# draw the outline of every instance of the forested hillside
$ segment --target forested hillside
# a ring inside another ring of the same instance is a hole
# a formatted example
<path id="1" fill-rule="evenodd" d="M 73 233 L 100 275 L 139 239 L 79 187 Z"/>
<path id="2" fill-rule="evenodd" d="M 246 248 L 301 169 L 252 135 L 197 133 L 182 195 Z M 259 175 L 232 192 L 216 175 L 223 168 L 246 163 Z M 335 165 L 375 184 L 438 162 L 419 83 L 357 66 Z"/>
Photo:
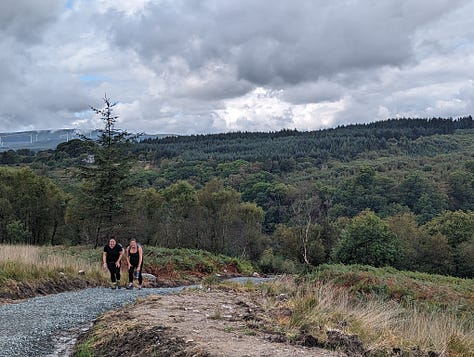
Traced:
<path id="1" fill-rule="evenodd" d="M 125 241 L 132 236 L 149 245 L 203 249 L 251 259 L 259 263 L 263 271 L 296 271 L 304 266 L 313 266 L 329 262 L 358 263 L 474 278 L 474 122 L 470 116 L 458 119 L 397 119 L 309 132 L 290 130 L 267 133 L 235 133 L 168 137 L 160 139 L 137 141 L 117 141 L 118 150 L 114 160 L 127 159 L 119 174 L 112 162 L 100 164 L 103 147 L 94 141 L 73 140 L 60 144 L 56 149 L 36 152 L 28 150 L 7 151 L 0 154 L 1 207 L 0 218 L 0 241 L 40 244 L 102 244 L 106 235 L 115 234 Z M 93 181 L 102 168 L 117 176 L 115 184 Z M 106 192 L 97 189 L 108 185 L 113 189 Z"/>

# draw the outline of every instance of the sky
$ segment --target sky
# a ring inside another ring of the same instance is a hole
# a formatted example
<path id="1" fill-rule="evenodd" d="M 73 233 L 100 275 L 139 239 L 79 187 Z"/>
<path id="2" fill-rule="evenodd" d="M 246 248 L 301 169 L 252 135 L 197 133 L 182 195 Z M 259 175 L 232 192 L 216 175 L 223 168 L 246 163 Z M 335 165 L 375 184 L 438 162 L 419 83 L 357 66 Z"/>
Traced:
<path id="1" fill-rule="evenodd" d="M 116 128 L 132 132 L 190 135 L 242 131 L 317 130 L 351 124 L 372 122 L 401 117 L 423 118 L 468 116 L 474 112 L 474 0 L 113 0 L 1 0 L 0 5 L 0 132 L 12 131 L 70 129 L 86 130 L 104 127 L 102 121 L 89 107 L 102 108 L 104 95 L 115 103 Z"/>

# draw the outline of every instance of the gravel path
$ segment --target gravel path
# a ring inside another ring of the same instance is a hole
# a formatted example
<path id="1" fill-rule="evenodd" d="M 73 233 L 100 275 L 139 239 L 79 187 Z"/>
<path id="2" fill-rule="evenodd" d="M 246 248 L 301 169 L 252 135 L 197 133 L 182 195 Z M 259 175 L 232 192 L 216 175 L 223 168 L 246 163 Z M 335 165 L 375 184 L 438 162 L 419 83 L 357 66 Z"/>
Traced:
<path id="1" fill-rule="evenodd" d="M 154 294 L 169 294 L 184 289 L 180 288 L 153 288 L 128 290 L 124 289 L 114 290 L 107 288 L 91 288 L 78 291 L 61 293 L 33 298 L 20 303 L 10 304 L 0 306 L 0 357 L 43 356 L 64 356 L 64 351 L 59 354 L 57 344 L 67 344 L 74 328 L 77 334 L 78 329 L 87 325 L 101 314 L 107 311 L 135 301 L 139 297 Z"/>

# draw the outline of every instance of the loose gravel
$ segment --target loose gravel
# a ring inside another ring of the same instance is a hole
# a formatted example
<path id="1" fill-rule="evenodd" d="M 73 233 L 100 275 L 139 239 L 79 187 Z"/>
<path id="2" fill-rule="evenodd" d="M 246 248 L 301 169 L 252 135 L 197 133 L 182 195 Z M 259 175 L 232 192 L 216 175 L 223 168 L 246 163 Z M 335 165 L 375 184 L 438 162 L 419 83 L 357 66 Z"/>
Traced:
<path id="1" fill-rule="evenodd" d="M 64 343 L 71 339 L 68 335 L 79 332 L 79 328 L 89 324 L 102 313 L 133 302 L 139 297 L 151 295 L 161 295 L 174 293 L 180 291 L 184 287 L 174 288 L 148 288 L 140 290 L 135 289 L 131 290 L 123 289 L 112 290 L 108 288 L 102 287 L 98 288 L 90 288 L 79 291 L 62 293 L 32 298 L 20 303 L 9 304 L 0 306 L 0 357 L 52 356 L 62 355 L 57 352 L 57 345 L 62 338 Z"/>
<path id="2" fill-rule="evenodd" d="M 79 331 L 90 326 L 91 322 L 104 312 L 118 308 L 126 304 L 134 302 L 137 298 L 152 295 L 161 295 L 177 293 L 186 287 L 168 288 L 147 288 L 140 290 L 135 289 L 131 290 L 123 289 L 112 290 L 109 288 L 99 287 L 32 298 L 19 303 L 0 305 L 0 357 L 49 357 L 58 356 L 63 357 L 68 355 L 68 348 L 72 347 Z M 246 277 L 229 279 L 241 283 L 248 281 L 256 283 L 267 281 L 274 278 L 257 278 Z"/>

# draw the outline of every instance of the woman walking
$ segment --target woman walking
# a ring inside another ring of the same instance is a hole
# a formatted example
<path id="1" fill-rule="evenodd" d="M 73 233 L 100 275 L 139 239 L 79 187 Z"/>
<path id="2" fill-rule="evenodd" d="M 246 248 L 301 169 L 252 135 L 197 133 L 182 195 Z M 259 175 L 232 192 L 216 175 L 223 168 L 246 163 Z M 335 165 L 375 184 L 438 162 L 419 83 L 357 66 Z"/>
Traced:
<path id="1" fill-rule="evenodd" d="M 121 244 L 116 242 L 115 238 L 110 238 L 109 242 L 104 247 L 102 256 L 103 264 L 104 269 L 108 269 L 110 273 L 110 277 L 112 284 L 111 288 L 113 289 L 120 288 L 120 270 L 121 262 L 124 250 Z"/>
<path id="2" fill-rule="evenodd" d="M 129 285 L 128 283 L 127 289 L 132 289 L 133 285 L 134 271 L 135 271 L 138 281 L 138 289 L 141 289 L 143 280 L 142 276 L 143 258 L 143 249 L 141 245 L 137 243 L 135 239 L 131 239 L 129 246 L 126 249 L 126 257 L 128 265 Z"/>

